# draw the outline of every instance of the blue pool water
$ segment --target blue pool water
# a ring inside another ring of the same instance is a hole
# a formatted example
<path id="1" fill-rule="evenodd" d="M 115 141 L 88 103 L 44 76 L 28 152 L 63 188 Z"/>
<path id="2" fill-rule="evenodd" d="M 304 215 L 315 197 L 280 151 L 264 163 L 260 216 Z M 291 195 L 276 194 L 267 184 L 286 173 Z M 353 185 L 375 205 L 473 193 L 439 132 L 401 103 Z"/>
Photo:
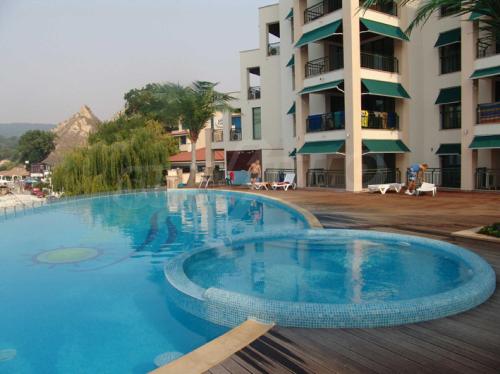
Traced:
<path id="1" fill-rule="evenodd" d="M 227 328 L 206 322 L 182 311 L 167 296 L 163 265 L 171 257 L 234 236 L 279 229 L 303 229 L 308 225 L 302 216 L 280 203 L 246 194 L 216 192 L 172 191 L 109 196 L 58 203 L 18 217 L 0 218 L 0 373 L 144 373 L 155 368 L 154 360 L 161 354 L 171 357 L 188 352 L 225 332 Z"/>

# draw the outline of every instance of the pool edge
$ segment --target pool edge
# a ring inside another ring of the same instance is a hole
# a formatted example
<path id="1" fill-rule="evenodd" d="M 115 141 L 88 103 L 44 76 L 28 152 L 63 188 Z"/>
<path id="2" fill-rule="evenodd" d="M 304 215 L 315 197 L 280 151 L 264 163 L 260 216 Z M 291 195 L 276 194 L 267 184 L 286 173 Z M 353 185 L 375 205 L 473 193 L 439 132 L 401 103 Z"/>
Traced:
<path id="1" fill-rule="evenodd" d="M 266 324 L 253 320 L 249 319 L 221 336 L 207 343 L 174 361 L 150 372 L 152 374 L 179 374 L 177 373 L 190 374 L 201 373 L 209 370 L 234 354 L 247 346 L 257 339 L 265 334 L 274 327 L 274 324 Z"/>

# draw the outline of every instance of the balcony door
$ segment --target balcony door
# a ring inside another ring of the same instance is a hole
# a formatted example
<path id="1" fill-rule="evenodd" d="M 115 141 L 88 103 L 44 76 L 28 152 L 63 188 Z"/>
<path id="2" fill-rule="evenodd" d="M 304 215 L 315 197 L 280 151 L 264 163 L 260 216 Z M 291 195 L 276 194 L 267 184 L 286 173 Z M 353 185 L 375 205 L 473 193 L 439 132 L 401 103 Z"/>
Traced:
<path id="1" fill-rule="evenodd" d="M 461 159 L 460 155 L 440 155 L 441 171 L 441 186 L 444 187 L 459 188 L 461 180 Z"/>

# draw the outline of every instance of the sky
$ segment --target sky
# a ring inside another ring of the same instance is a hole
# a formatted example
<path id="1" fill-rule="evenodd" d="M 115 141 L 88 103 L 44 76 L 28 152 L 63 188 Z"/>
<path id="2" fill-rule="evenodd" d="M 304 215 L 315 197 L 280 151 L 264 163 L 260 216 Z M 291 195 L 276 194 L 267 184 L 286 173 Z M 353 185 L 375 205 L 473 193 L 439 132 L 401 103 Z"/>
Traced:
<path id="1" fill-rule="evenodd" d="M 61 122 L 79 110 L 82 105 L 88 105 L 100 119 L 108 119 L 123 108 L 123 96 L 129 89 L 141 87 L 150 82 L 177 82 L 185 84 L 197 79 L 220 82 L 218 89 L 222 91 L 239 91 L 239 50 L 258 48 L 258 7 L 276 2 L 272 0 L 0 0 L 0 123 L 20 122 L 51 123 Z"/>

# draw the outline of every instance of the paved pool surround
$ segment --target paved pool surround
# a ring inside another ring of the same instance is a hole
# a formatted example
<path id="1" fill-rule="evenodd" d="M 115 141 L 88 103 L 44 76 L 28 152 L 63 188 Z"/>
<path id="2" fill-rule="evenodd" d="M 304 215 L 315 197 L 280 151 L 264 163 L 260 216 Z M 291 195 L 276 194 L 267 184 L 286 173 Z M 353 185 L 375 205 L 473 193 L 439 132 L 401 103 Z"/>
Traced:
<path id="1" fill-rule="evenodd" d="M 371 231 L 351 230 L 336 230 L 308 230 L 288 232 L 278 231 L 241 236 L 213 243 L 205 247 L 179 256 L 167 262 L 164 269 L 167 280 L 169 294 L 178 306 L 190 313 L 214 323 L 230 327 L 237 326 L 249 318 L 266 323 L 275 323 L 281 326 L 311 328 L 370 328 L 400 325 L 436 319 L 466 311 L 486 301 L 494 293 L 496 281 L 495 273 L 487 262 L 472 252 L 448 243 L 420 237 Z M 190 280 L 184 272 L 185 262 L 199 253 L 223 247 L 235 246 L 259 240 L 275 240 L 280 238 L 315 239 L 327 238 L 333 235 L 356 239 L 361 236 L 365 239 L 387 239 L 425 245 L 446 255 L 456 256 L 466 264 L 474 274 L 470 280 L 452 290 L 428 296 L 399 301 L 379 302 L 371 302 L 359 304 L 334 304 L 280 301 L 260 298 L 216 288 L 203 288 Z"/>

